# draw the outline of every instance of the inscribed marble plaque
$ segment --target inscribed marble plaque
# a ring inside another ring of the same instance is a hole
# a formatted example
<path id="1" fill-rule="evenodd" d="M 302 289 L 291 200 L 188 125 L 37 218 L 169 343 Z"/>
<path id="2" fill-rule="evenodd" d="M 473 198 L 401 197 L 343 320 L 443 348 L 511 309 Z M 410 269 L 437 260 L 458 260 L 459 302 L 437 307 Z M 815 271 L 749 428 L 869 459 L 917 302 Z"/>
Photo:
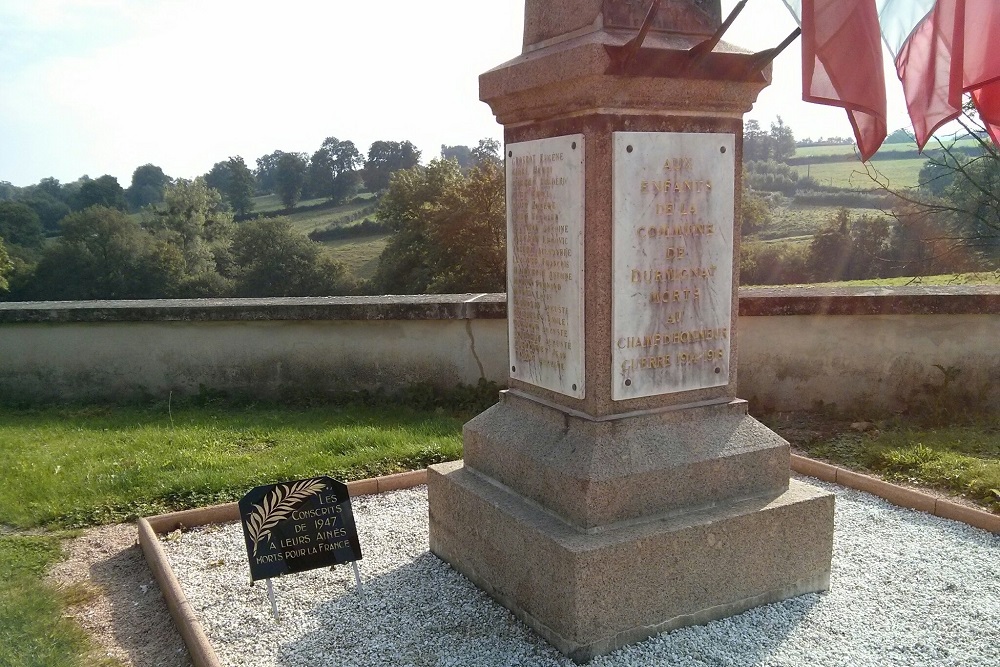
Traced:
<path id="1" fill-rule="evenodd" d="M 508 309 L 510 376 L 515 379 L 575 398 L 584 398 L 584 137 L 578 134 L 506 145 Z"/>
<path id="2" fill-rule="evenodd" d="M 732 313 L 735 141 L 733 134 L 615 132 L 613 142 L 613 271 L 612 320 L 613 400 L 620 400 L 721 386 L 729 383 L 730 337 Z"/>

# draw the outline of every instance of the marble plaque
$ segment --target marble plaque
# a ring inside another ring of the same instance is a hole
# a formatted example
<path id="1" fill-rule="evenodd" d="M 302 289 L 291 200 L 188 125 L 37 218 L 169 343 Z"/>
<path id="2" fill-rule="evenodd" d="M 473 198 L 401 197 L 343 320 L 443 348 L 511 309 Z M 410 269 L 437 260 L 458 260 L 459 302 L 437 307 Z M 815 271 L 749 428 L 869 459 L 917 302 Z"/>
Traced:
<path id="1" fill-rule="evenodd" d="M 528 383 L 575 398 L 584 398 L 584 137 L 577 134 L 506 145 L 508 310 L 510 377 Z"/>
<path id="2" fill-rule="evenodd" d="M 613 400 L 621 400 L 728 385 L 732 315 L 735 142 L 734 134 L 615 132 L 613 140 L 613 269 L 612 322 Z"/>

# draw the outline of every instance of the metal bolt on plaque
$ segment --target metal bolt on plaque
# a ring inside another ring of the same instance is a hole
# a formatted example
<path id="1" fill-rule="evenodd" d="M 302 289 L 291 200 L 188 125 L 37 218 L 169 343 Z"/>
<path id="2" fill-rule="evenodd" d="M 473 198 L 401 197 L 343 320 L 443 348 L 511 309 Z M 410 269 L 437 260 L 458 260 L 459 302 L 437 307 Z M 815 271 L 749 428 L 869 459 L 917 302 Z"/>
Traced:
<path id="1" fill-rule="evenodd" d="M 279 618 L 271 578 L 323 567 L 352 563 L 358 594 L 363 593 L 357 561 L 363 558 L 346 484 L 325 476 L 254 487 L 238 503 L 245 540 L 252 582 L 265 578 L 274 618 Z"/>

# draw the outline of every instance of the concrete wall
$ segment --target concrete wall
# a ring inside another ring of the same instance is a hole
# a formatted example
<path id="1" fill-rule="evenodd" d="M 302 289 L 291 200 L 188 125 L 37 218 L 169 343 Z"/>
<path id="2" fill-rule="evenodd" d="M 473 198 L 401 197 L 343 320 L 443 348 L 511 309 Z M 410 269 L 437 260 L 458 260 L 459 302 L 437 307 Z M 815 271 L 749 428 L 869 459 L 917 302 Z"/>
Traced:
<path id="1" fill-rule="evenodd" d="M 130 397 L 143 394 L 194 393 L 203 387 L 270 397 L 382 388 L 391 390 L 424 380 L 445 387 L 476 383 L 481 377 L 503 384 L 508 376 L 504 295 L 446 295 L 411 297 L 144 301 L 0 304 L 0 400 L 29 397 L 65 399 Z M 1000 288 L 959 287 L 880 290 L 752 289 L 741 291 L 739 329 L 739 395 L 751 400 L 755 410 L 810 409 L 822 404 L 865 413 L 931 408 L 942 401 L 979 408 L 996 405 L 1000 395 Z M 945 373 L 936 364 L 954 377 L 945 385 Z"/>

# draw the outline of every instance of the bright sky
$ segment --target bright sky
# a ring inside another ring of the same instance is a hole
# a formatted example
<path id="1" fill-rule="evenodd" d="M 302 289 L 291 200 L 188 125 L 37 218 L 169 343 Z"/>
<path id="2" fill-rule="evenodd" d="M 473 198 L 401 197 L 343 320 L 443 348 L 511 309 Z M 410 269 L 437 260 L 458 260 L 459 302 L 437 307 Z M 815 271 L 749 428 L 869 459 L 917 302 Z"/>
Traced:
<path id="1" fill-rule="evenodd" d="M 64 182 L 111 173 L 126 188 L 136 167 L 153 162 L 171 176 L 191 178 L 208 171 L 214 163 L 239 154 L 253 168 L 257 157 L 277 150 L 313 153 L 327 135 L 354 142 L 363 154 L 375 140 L 410 140 L 422 150 L 425 161 L 439 154 L 441 144 L 474 146 L 481 137 L 503 138 L 486 104 L 478 101 L 478 75 L 520 54 L 523 24 L 523 0 L 475 2 L 468 0 L 295 0 L 0 0 L 0 179 L 23 187 L 51 175 Z M 799 138 L 852 135 L 844 111 L 801 103 L 800 46 L 796 41 L 775 64 L 774 84 L 763 92 L 750 116 L 767 128 L 779 113 Z M 780 0 L 752 0 L 725 39 L 754 50 L 776 46 L 796 25 Z M 889 130 L 908 125 L 898 85 L 890 85 Z M 737 0 L 723 0 L 724 17 Z"/>

